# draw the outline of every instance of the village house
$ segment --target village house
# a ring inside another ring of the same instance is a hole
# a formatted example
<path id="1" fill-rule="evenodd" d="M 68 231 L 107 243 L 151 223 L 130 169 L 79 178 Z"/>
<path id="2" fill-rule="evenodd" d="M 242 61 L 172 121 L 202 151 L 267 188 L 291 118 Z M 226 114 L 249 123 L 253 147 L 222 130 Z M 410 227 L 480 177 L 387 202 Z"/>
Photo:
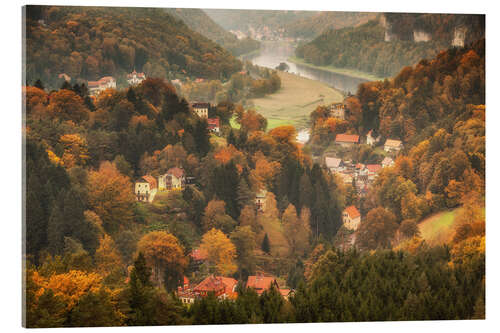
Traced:
<path id="1" fill-rule="evenodd" d="M 195 113 L 201 118 L 208 118 L 208 111 L 210 107 L 210 103 L 198 102 L 192 104 L 192 108 Z"/>
<path id="2" fill-rule="evenodd" d="M 382 168 L 383 167 L 379 164 L 369 164 L 365 166 L 368 171 L 368 179 L 369 181 L 373 181 L 377 175 L 378 173 Z"/>
<path id="3" fill-rule="evenodd" d="M 144 73 L 138 73 L 134 70 L 132 73 L 128 74 L 127 75 L 127 81 L 129 84 L 130 85 L 136 85 L 141 83 L 142 81 L 146 79 L 146 77 Z"/>
<path id="4" fill-rule="evenodd" d="M 355 144 L 358 144 L 359 142 L 359 137 L 358 135 L 344 134 L 337 134 L 336 137 L 335 142 L 343 147 L 349 147 Z"/>
<path id="5" fill-rule="evenodd" d="M 357 230 L 361 221 L 361 217 L 360 213 L 356 207 L 354 206 L 350 206 L 346 208 L 345 208 L 343 212 L 342 213 L 342 218 L 344 227 L 350 230 Z"/>
<path id="6" fill-rule="evenodd" d="M 293 294 L 293 290 L 287 289 L 281 289 L 275 277 L 271 276 L 266 276 L 262 273 L 258 273 L 257 275 L 251 276 L 248 277 L 246 287 L 254 289 L 259 296 L 263 293 L 268 290 L 273 286 L 275 287 L 282 297 L 286 300 Z"/>
<path id="7" fill-rule="evenodd" d="M 384 145 L 384 149 L 386 152 L 390 152 L 395 151 L 397 152 L 401 150 L 403 146 L 401 140 L 387 139 Z"/>
<path id="8" fill-rule="evenodd" d="M 331 173 L 335 173 L 340 172 L 343 170 L 344 166 L 341 159 L 340 158 L 330 157 L 325 157 L 325 163 L 326 167 L 330 170 Z"/>
<path id="9" fill-rule="evenodd" d="M 376 136 L 373 131 L 374 130 L 370 130 L 367 134 L 366 139 L 366 144 L 373 146 L 374 145 L 380 141 L 380 136 Z"/>
<path id="10" fill-rule="evenodd" d="M 219 134 L 220 132 L 219 122 L 219 118 L 208 118 L 207 121 L 208 125 L 208 129 L 212 132 Z"/>
<path id="11" fill-rule="evenodd" d="M 152 202 L 156 193 L 158 188 L 156 179 L 149 175 L 147 175 L 140 178 L 135 184 L 135 190 L 134 192 L 138 201 L 147 202 Z"/>
<path id="12" fill-rule="evenodd" d="M 390 157 L 386 156 L 388 157 L 385 157 L 381 163 L 381 164 L 383 168 L 390 167 L 394 165 L 394 160 Z"/>
<path id="13" fill-rule="evenodd" d="M 197 285 L 193 288 L 193 292 L 201 297 L 205 297 L 212 293 L 220 299 L 237 299 L 236 287 L 238 282 L 234 279 L 229 277 L 224 277 L 220 276 L 210 275 Z"/>
<path id="14" fill-rule="evenodd" d="M 185 185 L 185 179 L 184 170 L 177 167 L 169 169 L 165 174 L 159 176 L 159 191 L 170 190 L 182 190 Z"/>
<path id="15" fill-rule="evenodd" d="M 180 87 L 182 87 L 182 83 L 181 80 L 177 79 L 172 80 L 170 82 L 174 85 Z"/>
<path id="16" fill-rule="evenodd" d="M 107 77 L 103 77 L 97 81 L 88 81 L 87 86 L 88 84 L 89 93 L 92 95 L 96 95 L 101 92 L 109 88 L 116 88 L 116 81 L 113 77 L 109 76 L 105 76 Z"/>
<path id="17" fill-rule="evenodd" d="M 263 212 L 265 207 L 266 198 L 267 192 L 267 190 L 263 189 L 256 194 L 255 200 L 255 204 L 258 212 Z"/>
<path id="18" fill-rule="evenodd" d="M 363 176 L 367 176 L 368 174 L 368 170 L 365 165 L 361 163 L 357 163 L 355 166 L 355 171 L 358 177 Z"/>
<path id="19" fill-rule="evenodd" d="M 246 284 L 247 288 L 252 288 L 256 291 L 259 296 L 265 291 L 269 290 L 272 286 L 275 286 L 279 291 L 279 286 L 277 282 L 275 277 L 271 276 L 265 276 L 261 273 L 258 274 L 253 276 L 249 276 Z"/>
<path id="20" fill-rule="evenodd" d="M 333 117 L 338 118 L 342 120 L 345 120 L 345 105 L 342 103 L 335 103 L 331 105 L 330 104 L 329 113 L 330 111 L 330 116 Z"/>

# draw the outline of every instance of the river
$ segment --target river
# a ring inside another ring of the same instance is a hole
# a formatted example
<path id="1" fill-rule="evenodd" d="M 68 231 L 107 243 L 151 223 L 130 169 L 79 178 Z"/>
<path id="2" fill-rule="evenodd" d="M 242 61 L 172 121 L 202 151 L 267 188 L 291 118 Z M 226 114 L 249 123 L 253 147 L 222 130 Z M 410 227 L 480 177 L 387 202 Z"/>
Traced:
<path id="1" fill-rule="evenodd" d="M 311 79 L 320 81 L 332 87 L 345 93 L 356 93 L 358 85 L 368 80 L 341 74 L 297 64 L 287 61 L 287 59 L 295 54 L 295 47 L 291 42 L 281 41 L 268 41 L 261 43 L 260 53 L 247 56 L 242 56 L 243 60 L 249 60 L 253 63 L 259 66 L 266 67 L 274 69 L 282 62 L 286 63 L 289 67 L 288 72 L 292 73 Z"/>

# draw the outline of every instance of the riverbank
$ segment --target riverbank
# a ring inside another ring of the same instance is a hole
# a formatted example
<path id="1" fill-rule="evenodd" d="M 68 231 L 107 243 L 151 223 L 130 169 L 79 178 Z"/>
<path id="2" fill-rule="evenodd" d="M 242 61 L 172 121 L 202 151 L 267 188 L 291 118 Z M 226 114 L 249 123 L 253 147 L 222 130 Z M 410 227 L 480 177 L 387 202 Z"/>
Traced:
<path id="1" fill-rule="evenodd" d="M 344 96 L 340 91 L 336 90 L 321 82 L 296 75 L 279 71 L 278 74 L 281 80 L 281 89 L 275 93 L 261 98 L 250 99 L 249 102 L 253 103 L 253 108 L 268 120 L 268 130 L 283 125 L 292 125 L 296 127 L 297 131 L 308 127 L 310 113 L 319 105 L 328 105 L 332 103 L 343 102 Z"/>
<path id="2" fill-rule="evenodd" d="M 330 72 L 366 80 L 369 81 L 376 81 L 383 80 L 386 78 L 381 77 L 368 73 L 352 69 L 340 68 L 335 67 L 331 66 L 318 66 L 305 62 L 303 59 L 292 56 L 287 58 L 287 61 L 296 64 L 316 69 Z"/>

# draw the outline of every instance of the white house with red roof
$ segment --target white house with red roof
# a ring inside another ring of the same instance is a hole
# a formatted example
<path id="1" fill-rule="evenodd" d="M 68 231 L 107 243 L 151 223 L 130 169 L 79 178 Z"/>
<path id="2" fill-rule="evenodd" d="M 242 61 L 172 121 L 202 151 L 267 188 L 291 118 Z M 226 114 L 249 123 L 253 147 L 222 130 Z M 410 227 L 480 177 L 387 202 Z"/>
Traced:
<path id="1" fill-rule="evenodd" d="M 116 87 L 116 80 L 111 76 L 107 76 L 103 77 L 97 81 L 88 81 L 87 86 L 88 84 L 89 93 L 92 95 L 96 95 L 101 92 L 109 88 L 111 88 L 115 89 Z"/>
<path id="2" fill-rule="evenodd" d="M 183 169 L 176 167 L 174 167 L 169 169 L 166 173 L 158 177 L 159 183 L 159 191 L 170 190 L 183 190 L 185 183 L 185 175 Z"/>
<path id="3" fill-rule="evenodd" d="M 359 137 L 358 135 L 344 134 L 337 134 L 336 137 L 335 142 L 340 145 L 344 147 L 349 147 L 355 144 L 358 144 L 359 142 Z"/>
<path id="4" fill-rule="evenodd" d="M 127 75 L 127 81 L 129 84 L 130 85 L 137 85 L 139 84 L 147 78 L 143 72 L 139 73 L 137 73 L 134 69 L 134 71 L 128 74 Z"/>
<path id="5" fill-rule="evenodd" d="M 134 192 L 138 201 L 148 202 L 152 202 L 157 192 L 158 187 L 157 185 L 157 181 L 154 177 L 149 175 L 145 175 L 136 181 L 135 188 Z"/>
<path id="6" fill-rule="evenodd" d="M 345 208 L 342 214 L 342 218 L 344 227 L 350 230 L 357 230 L 361 221 L 361 215 L 357 208 L 354 206 L 350 206 L 346 208 Z"/>
<path id="7" fill-rule="evenodd" d="M 208 125 L 208 129 L 213 132 L 217 134 L 221 133 L 220 132 L 220 123 L 219 118 L 208 118 L 207 121 Z"/>

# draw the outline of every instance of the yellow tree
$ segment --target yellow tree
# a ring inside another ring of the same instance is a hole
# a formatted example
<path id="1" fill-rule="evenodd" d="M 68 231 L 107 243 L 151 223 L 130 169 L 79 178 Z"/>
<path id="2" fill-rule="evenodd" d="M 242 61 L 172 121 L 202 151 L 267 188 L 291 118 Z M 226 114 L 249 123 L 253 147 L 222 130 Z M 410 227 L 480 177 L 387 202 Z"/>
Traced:
<path id="1" fill-rule="evenodd" d="M 48 106 L 48 111 L 51 116 L 66 120 L 71 120 L 75 122 L 79 122 L 83 120 L 87 120 L 89 116 L 89 110 L 85 106 L 81 97 L 71 90 L 62 89 L 56 92 L 55 92 L 50 95 L 50 102 Z"/>
<path id="2" fill-rule="evenodd" d="M 120 255 L 117 250 L 114 242 L 112 238 L 105 234 L 103 238 L 100 241 L 99 247 L 96 251 L 94 259 L 98 270 L 101 275 L 105 276 L 109 274 L 117 268 L 121 266 L 122 264 Z"/>
<path id="3" fill-rule="evenodd" d="M 62 158 L 63 163 L 66 168 L 71 168 L 78 165 L 83 167 L 90 158 L 87 146 L 87 141 L 78 134 L 66 134 L 61 136 L 59 142 L 64 146 L 64 152 Z"/>
<path id="4" fill-rule="evenodd" d="M 166 290 L 174 290 L 179 284 L 183 276 L 184 270 L 187 265 L 187 260 L 184 254 L 184 250 L 176 237 L 169 233 L 164 231 L 153 231 L 143 236 L 139 241 L 137 247 L 138 252 L 143 254 L 149 267 L 154 271 L 152 276 L 154 283 L 161 287 L 165 283 Z"/>
<path id="5" fill-rule="evenodd" d="M 88 187 L 89 203 L 93 211 L 98 214 L 102 221 L 104 229 L 108 232 L 117 232 L 120 226 L 127 225 L 131 223 L 133 219 L 133 204 L 135 200 L 132 184 L 127 176 L 122 175 L 113 163 L 107 162 L 101 163 L 99 170 L 89 172 Z"/>
<path id="6" fill-rule="evenodd" d="M 236 249 L 234 245 L 224 233 L 216 229 L 212 229 L 204 234 L 201 242 L 200 249 L 206 253 L 207 253 L 208 259 L 211 264 L 215 266 L 215 269 L 218 274 L 227 275 L 234 273 L 237 269 L 237 267 L 234 261 L 236 257 Z"/>

